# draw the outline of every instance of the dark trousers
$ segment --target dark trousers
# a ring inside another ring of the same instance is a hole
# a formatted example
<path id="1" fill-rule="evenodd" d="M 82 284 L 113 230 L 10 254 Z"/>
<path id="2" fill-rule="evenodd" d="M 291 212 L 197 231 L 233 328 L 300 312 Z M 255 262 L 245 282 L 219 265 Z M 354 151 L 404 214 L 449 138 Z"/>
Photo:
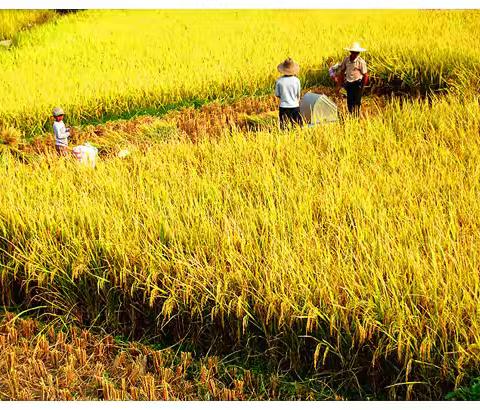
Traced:
<path id="1" fill-rule="evenodd" d="M 348 111 L 355 116 L 359 116 L 360 112 L 361 100 L 363 92 L 362 79 L 354 82 L 346 82 L 344 86 L 347 92 L 347 103 Z"/>
<path id="2" fill-rule="evenodd" d="M 279 107 L 279 112 L 280 128 L 283 130 L 290 126 L 297 124 L 301 127 L 303 124 L 303 120 L 301 116 L 299 107 L 293 108 L 287 108 Z"/>

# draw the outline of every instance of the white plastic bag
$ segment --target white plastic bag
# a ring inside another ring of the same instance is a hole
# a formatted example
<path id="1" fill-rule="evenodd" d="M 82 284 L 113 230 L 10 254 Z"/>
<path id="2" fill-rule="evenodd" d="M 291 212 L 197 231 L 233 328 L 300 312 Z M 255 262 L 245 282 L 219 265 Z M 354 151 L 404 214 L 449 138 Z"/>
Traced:
<path id="1" fill-rule="evenodd" d="M 84 145 L 77 146 L 73 148 L 73 153 L 79 162 L 84 165 L 90 166 L 90 167 L 95 169 L 98 155 L 98 149 L 88 143 L 82 144 Z"/>

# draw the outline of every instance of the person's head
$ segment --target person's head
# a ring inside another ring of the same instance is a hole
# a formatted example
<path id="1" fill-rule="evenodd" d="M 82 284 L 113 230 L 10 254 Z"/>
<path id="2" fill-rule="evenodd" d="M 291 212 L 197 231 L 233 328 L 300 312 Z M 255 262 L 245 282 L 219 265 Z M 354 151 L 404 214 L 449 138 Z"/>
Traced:
<path id="1" fill-rule="evenodd" d="M 57 122 L 62 121 L 65 113 L 64 113 L 63 109 L 59 107 L 55 107 L 52 111 L 53 116 Z"/>
<path id="2" fill-rule="evenodd" d="M 354 60 L 359 56 L 360 52 L 354 51 L 350 51 L 350 60 L 352 61 Z"/>
<path id="3" fill-rule="evenodd" d="M 299 66 L 294 60 L 289 57 L 287 59 L 277 66 L 277 70 L 284 75 L 290 76 L 291 75 L 297 75 L 299 71 L 300 67 Z"/>

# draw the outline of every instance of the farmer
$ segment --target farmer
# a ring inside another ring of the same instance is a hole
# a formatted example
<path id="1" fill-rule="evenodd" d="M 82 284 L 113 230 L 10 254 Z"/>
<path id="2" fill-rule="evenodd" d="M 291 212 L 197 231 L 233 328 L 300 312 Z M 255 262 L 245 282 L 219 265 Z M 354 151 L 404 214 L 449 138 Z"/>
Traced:
<path id="1" fill-rule="evenodd" d="M 59 107 L 55 107 L 52 112 L 56 122 L 53 123 L 53 128 L 55 139 L 55 148 L 58 155 L 63 156 L 68 156 L 68 138 L 70 135 L 69 129 L 65 125 L 63 121 L 64 113 L 63 109 Z"/>
<path id="2" fill-rule="evenodd" d="M 349 113 L 357 117 L 360 115 L 360 110 L 363 87 L 367 85 L 368 81 L 367 65 L 365 61 L 359 56 L 360 52 L 366 51 L 366 49 L 362 48 L 358 42 L 355 42 L 351 47 L 344 49 L 350 52 L 350 56 L 347 56 L 342 62 L 339 69 L 339 80 L 337 84 L 337 92 L 339 92 L 342 85 L 344 86 L 347 92 L 347 105 Z"/>
<path id="3" fill-rule="evenodd" d="M 287 125 L 297 124 L 301 126 L 303 122 L 299 109 L 300 95 L 301 88 L 300 81 L 297 76 L 300 66 L 290 58 L 287 58 L 286 60 L 277 66 L 278 71 L 284 75 L 277 79 L 275 85 L 275 96 L 279 98 L 280 102 L 279 107 L 279 114 L 280 128 L 283 130 L 287 128 Z"/>

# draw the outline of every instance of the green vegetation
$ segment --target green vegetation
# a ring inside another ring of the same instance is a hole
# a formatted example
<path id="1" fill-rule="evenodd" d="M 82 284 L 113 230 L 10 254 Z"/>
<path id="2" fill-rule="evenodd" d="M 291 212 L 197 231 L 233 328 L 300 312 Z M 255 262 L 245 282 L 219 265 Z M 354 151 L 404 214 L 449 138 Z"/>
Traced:
<path id="1" fill-rule="evenodd" d="M 453 400 L 459 400 L 480 401 L 480 378 L 478 377 L 474 379 L 469 387 L 463 387 L 459 388 L 448 394 L 447 393 L 446 399 Z"/>

